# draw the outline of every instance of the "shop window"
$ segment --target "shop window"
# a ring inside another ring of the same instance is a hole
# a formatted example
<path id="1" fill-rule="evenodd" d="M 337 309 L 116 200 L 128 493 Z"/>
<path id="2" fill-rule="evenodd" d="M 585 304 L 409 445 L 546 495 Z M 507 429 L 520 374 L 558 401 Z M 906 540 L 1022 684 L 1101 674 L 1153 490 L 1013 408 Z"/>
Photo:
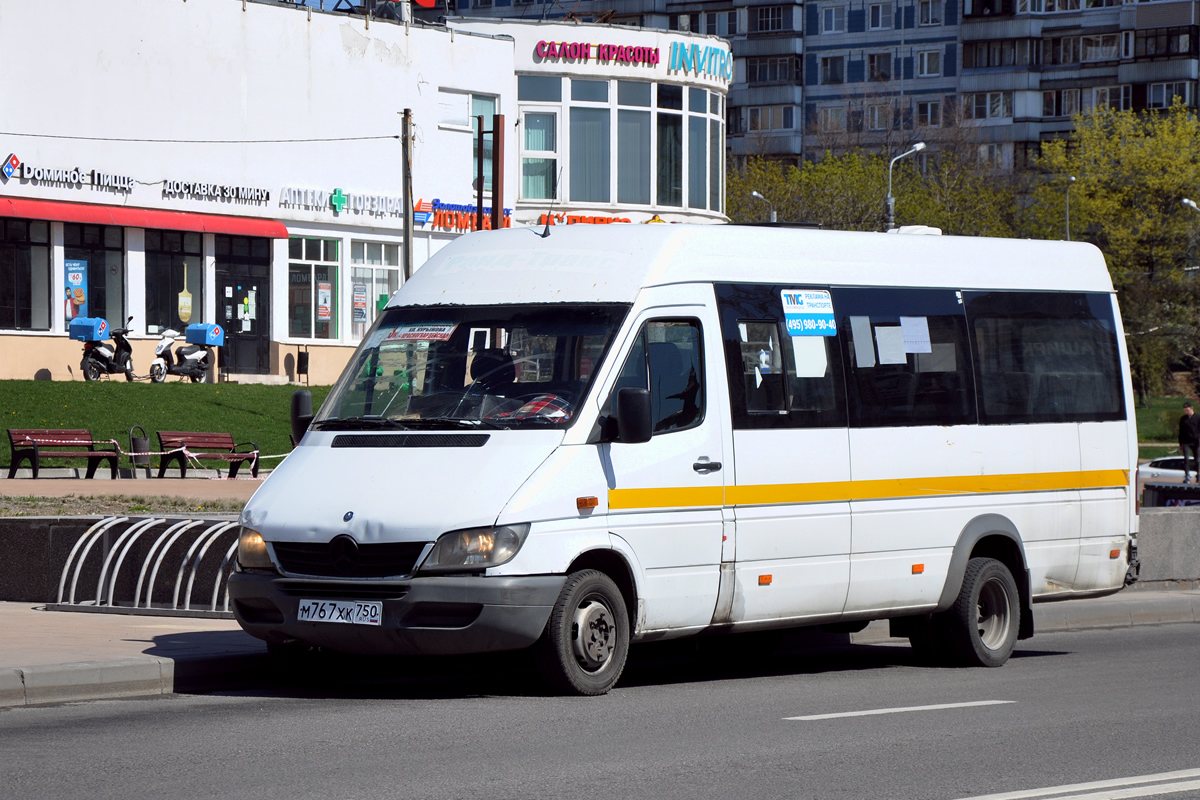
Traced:
<path id="1" fill-rule="evenodd" d="M 473 135 L 472 154 L 473 162 L 473 175 L 478 175 L 479 165 L 479 116 L 483 117 L 484 130 L 492 130 L 493 116 L 498 113 L 498 98 L 484 95 L 471 95 L 471 123 Z M 493 152 L 493 136 L 489 134 L 483 137 L 483 160 L 484 192 L 491 192 Z"/>
<path id="2" fill-rule="evenodd" d="M 724 182 L 724 173 L 722 167 L 722 156 L 723 152 L 721 132 L 721 123 L 713 118 L 709 123 L 709 209 L 716 212 L 721 212 L 721 188 Z"/>
<path id="3" fill-rule="evenodd" d="M 188 324 L 202 322 L 204 306 L 204 274 L 202 252 L 202 237 L 200 233 L 173 231 L 145 230 L 145 312 L 146 332 L 152 334 L 160 333 L 168 328 L 183 332 Z"/>
<path id="4" fill-rule="evenodd" d="M 519 75 L 518 80 L 518 100 L 536 102 L 562 102 L 562 79 L 558 77 L 531 75 Z"/>
<path id="5" fill-rule="evenodd" d="M 688 119 L 688 204 L 689 208 L 704 209 L 707 205 L 707 191 L 706 170 L 707 166 L 706 149 L 708 134 L 706 117 L 690 115 Z"/>
<path id="6" fill-rule="evenodd" d="M 660 206 L 683 206 L 683 119 L 681 115 L 660 112 L 657 116 L 658 149 L 657 158 L 657 201 Z"/>
<path id="7" fill-rule="evenodd" d="M 610 202 L 610 110 L 606 108 L 584 107 L 571 107 L 570 113 L 570 197 L 572 202 Z"/>
<path id="8" fill-rule="evenodd" d="M 66 223 L 64 227 L 64 265 L 69 273 L 80 275 L 80 282 L 67 281 L 84 292 L 85 303 L 65 310 L 69 313 L 68 320 L 85 310 L 87 316 L 106 318 L 113 327 L 122 327 L 126 318 L 124 311 L 124 229 L 120 227 Z"/>
<path id="9" fill-rule="evenodd" d="M 298 338 L 337 339 L 338 293 L 338 239 L 292 238 L 289 242 L 288 301 L 289 336 Z"/>
<path id="10" fill-rule="evenodd" d="M 0 329 L 29 330 L 49 330 L 51 325 L 51 287 L 49 233 L 49 222 L 0 218 Z M 64 306 L 73 307 L 73 295 L 62 299 Z"/>
<path id="11" fill-rule="evenodd" d="M 400 246 L 396 244 L 373 242 L 351 241 L 352 289 L 352 335 L 355 340 L 360 340 L 376 317 L 378 310 L 399 288 L 401 283 L 400 260 Z"/>
<path id="12" fill-rule="evenodd" d="M 552 199 L 557 197 L 557 124 L 558 114 L 550 112 L 525 112 L 523 116 L 522 184 L 521 193 L 523 199 Z"/>
<path id="13" fill-rule="evenodd" d="M 651 112 L 647 110 L 651 106 L 652 84 L 647 82 L 617 81 L 617 100 L 620 107 L 617 113 L 617 187 L 619 203 L 650 204 L 651 150 Z"/>

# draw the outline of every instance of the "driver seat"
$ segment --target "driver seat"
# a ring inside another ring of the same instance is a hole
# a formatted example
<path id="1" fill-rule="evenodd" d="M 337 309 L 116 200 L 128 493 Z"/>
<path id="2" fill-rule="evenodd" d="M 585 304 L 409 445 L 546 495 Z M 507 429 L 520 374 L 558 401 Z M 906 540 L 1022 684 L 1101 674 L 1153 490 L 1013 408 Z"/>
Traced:
<path id="1" fill-rule="evenodd" d="M 470 374 L 474 386 L 480 388 L 484 393 L 496 395 L 505 395 L 516 382 L 516 369 L 511 354 L 499 347 L 478 351 L 471 363 Z"/>

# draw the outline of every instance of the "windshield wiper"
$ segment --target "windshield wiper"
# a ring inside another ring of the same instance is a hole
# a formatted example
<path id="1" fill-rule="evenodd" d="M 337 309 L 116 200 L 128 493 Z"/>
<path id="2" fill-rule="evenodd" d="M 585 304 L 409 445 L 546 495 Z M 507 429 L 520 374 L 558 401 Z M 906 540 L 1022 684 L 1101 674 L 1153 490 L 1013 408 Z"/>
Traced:
<path id="1" fill-rule="evenodd" d="M 404 422 L 409 425 L 415 427 L 420 426 L 424 423 L 445 424 L 451 424 L 457 427 L 476 428 L 486 428 L 503 431 L 506 427 L 489 420 L 460 418 L 456 417 L 439 416 L 437 417 L 425 417 L 409 419 Z"/>
<path id="2" fill-rule="evenodd" d="M 389 418 L 379 417 L 356 416 L 351 417 L 321 420 L 313 424 L 313 428 L 319 430 L 352 430 L 375 429 L 397 429 L 406 430 L 410 428 L 406 424 Z"/>

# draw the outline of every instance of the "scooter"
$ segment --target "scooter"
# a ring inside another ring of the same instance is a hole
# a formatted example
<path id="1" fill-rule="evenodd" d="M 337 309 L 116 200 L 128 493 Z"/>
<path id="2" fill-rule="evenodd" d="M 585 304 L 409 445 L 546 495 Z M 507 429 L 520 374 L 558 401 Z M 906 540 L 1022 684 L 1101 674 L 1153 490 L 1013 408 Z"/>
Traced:
<path id="1" fill-rule="evenodd" d="M 155 358 L 149 369 L 151 381 L 155 383 L 162 383 L 169 374 L 187 377 L 193 384 L 204 380 L 214 361 L 212 350 L 205 345 L 185 344 L 175 349 L 173 355 L 171 347 L 180 333 L 173 329 L 167 329 L 162 332 L 160 341 L 155 348 Z"/>
<path id="2" fill-rule="evenodd" d="M 127 338 L 129 327 L 111 329 L 109 334 L 113 344 L 102 341 L 88 341 L 84 343 L 83 357 L 80 366 L 84 379 L 90 382 L 98 380 L 101 374 L 114 374 L 123 372 L 127 381 L 134 381 L 132 357 L 132 348 Z M 126 321 L 127 325 L 134 318 L 130 316 Z"/>

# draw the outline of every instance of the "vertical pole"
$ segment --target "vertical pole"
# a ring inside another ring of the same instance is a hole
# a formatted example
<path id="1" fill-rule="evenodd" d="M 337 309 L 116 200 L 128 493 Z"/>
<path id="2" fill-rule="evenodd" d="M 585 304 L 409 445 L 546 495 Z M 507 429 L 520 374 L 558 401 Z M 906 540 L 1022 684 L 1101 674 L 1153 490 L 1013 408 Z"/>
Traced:
<path id="1" fill-rule="evenodd" d="M 477 162 L 476 189 L 477 202 L 475 231 L 483 230 L 484 208 L 484 160 L 485 156 L 484 141 L 484 116 L 480 115 L 475 117 L 477 124 L 476 159 Z"/>
<path id="2" fill-rule="evenodd" d="M 504 176 L 505 116 L 497 113 L 493 118 L 492 126 L 493 148 L 491 224 L 493 230 L 499 230 L 503 227 L 504 217 L 503 211 L 504 193 Z"/>
<path id="3" fill-rule="evenodd" d="M 402 123 L 402 177 L 403 217 L 403 251 L 402 262 L 403 278 L 406 283 L 411 278 L 413 271 L 413 240 L 412 173 L 411 151 L 412 147 L 412 111 L 410 107 L 403 110 Z"/>

